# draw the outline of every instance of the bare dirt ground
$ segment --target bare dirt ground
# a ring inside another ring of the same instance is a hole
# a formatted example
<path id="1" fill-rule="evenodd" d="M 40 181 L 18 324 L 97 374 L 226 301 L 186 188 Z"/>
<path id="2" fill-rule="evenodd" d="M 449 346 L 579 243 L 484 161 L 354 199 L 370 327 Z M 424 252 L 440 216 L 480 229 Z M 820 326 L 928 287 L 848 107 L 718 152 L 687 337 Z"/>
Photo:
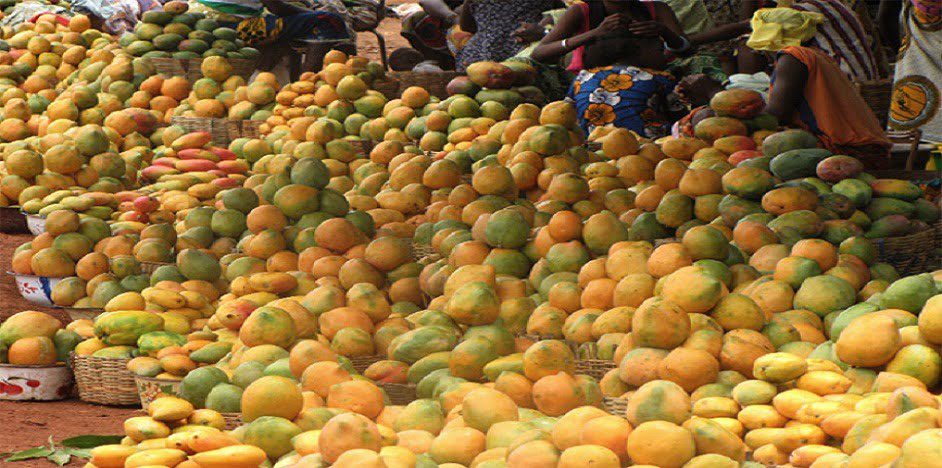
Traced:
<path id="1" fill-rule="evenodd" d="M 16 451 L 44 444 L 51 434 L 55 440 L 86 434 L 114 435 L 123 433 L 122 426 L 123 421 L 141 410 L 130 408 L 114 408 L 87 404 L 75 399 L 61 402 L 44 402 L 26 403 L 0 402 L 0 415 L 4 416 L 0 429 L 0 452 Z M 12 277 L 4 273 L 9 270 L 13 249 L 30 240 L 32 236 L 0 234 L 0 271 L 4 272 L 0 277 L 0 321 L 22 310 L 38 310 L 52 314 L 64 322 L 68 323 L 68 316 L 56 310 L 38 307 L 27 302 L 19 295 Z M 400 35 L 401 28 L 399 18 L 386 18 L 377 30 L 386 37 L 387 53 L 409 44 Z M 372 33 L 361 33 L 358 38 L 359 54 L 378 61 L 379 57 L 379 47 Z M 8 463 L 0 460 L 0 466 L 18 468 L 55 466 L 51 463 L 43 460 Z M 386 4 L 394 6 L 405 3 L 416 3 L 416 0 L 390 0 Z M 84 461 L 74 459 L 68 466 L 84 466 Z"/>

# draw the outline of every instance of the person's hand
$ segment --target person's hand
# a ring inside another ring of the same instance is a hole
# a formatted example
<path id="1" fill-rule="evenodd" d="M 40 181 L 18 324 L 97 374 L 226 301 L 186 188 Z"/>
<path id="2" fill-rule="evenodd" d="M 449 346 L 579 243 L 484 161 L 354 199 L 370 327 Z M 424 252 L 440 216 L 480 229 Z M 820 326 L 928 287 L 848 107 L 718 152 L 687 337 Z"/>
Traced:
<path id="1" fill-rule="evenodd" d="M 652 20 L 647 21 L 634 21 L 628 24 L 628 30 L 633 34 L 640 37 L 654 37 L 662 35 L 666 28 L 662 23 Z"/>
<path id="2" fill-rule="evenodd" d="M 536 23 L 529 23 L 525 22 L 512 33 L 512 36 L 516 42 L 527 44 L 541 40 L 544 35 L 544 28 Z"/>
<path id="3" fill-rule="evenodd" d="M 678 84 L 675 88 L 675 93 L 679 96 L 681 100 L 693 106 L 698 106 L 708 103 L 712 96 L 723 89 L 722 84 L 703 73 L 685 76 Z"/>
<path id="4" fill-rule="evenodd" d="M 596 28 L 591 31 L 596 38 L 604 37 L 607 35 L 615 33 L 619 31 L 623 31 L 629 26 L 629 18 L 623 14 L 617 13 L 606 17 Z"/>

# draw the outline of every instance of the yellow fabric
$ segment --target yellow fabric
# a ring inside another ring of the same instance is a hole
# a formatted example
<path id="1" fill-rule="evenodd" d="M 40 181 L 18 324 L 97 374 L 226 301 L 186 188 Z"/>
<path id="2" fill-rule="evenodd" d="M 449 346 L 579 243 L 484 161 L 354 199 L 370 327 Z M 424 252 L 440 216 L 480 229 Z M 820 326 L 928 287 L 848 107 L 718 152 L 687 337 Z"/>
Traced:
<path id="1" fill-rule="evenodd" d="M 790 46 L 800 46 L 803 42 L 812 38 L 817 33 L 817 25 L 823 22 L 824 18 L 820 13 L 799 11 L 789 8 L 769 8 L 757 10 L 751 21 L 752 33 L 747 41 L 746 45 L 755 50 L 770 51 L 778 51 Z"/>

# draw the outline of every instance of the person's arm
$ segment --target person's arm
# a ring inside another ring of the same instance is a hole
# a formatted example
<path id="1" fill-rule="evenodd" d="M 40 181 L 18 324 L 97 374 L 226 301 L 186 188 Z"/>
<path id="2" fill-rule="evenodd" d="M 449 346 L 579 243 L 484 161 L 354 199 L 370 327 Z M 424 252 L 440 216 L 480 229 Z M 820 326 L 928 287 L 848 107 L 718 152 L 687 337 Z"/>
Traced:
<path id="1" fill-rule="evenodd" d="M 306 9 L 282 0 L 261 0 L 261 3 L 273 14 L 280 17 L 285 17 L 303 13 L 309 13 L 311 10 Z"/>
<path id="2" fill-rule="evenodd" d="M 561 17 L 555 26 L 540 42 L 531 54 L 531 59 L 544 63 L 553 63 L 571 51 L 594 41 L 597 37 L 627 27 L 627 17 L 619 14 L 607 16 L 599 26 L 586 32 L 580 33 L 584 20 L 582 10 L 579 6 L 575 5 L 570 7 Z M 562 45 L 565 39 L 565 47 Z"/>
<path id="3" fill-rule="evenodd" d="M 472 13 L 472 4 L 473 0 L 466 0 L 460 9 L 458 23 L 462 31 L 473 34 L 477 32 L 478 27 Z"/>
<path id="4" fill-rule="evenodd" d="M 691 35 L 689 38 L 693 46 L 721 41 L 733 39 L 751 31 L 750 21 L 740 21 L 742 22 L 731 23 L 710 29 L 710 30 Z"/>
<path id="5" fill-rule="evenodd" d="M 691 43 L 686 36 L 681 27 L 679 21 L 670 6 L 665 3 L 657 2 L 655 5 L 655 11 L 656 19 L 648 21 L 634 21 L 628 25 L 628 30 L 634 34 L 644 37 L 658 36 L 663 40 L 666 47 L 676 53 L 682 53 L 688 51 L 691 47 Z"/>
<path id="6" fill-rule="evenodd" d="M 765 112 L 774 116 L 783 124 L 791 122 L 801 102 L 808 79 L 808 71 L 806 66 L 796 58 L 783 53 L 777 60 L 775 66 L 775 82 L 770 92 Z"/>
<path id="7" fill-rule="evenodd" d="M 774 2 L 766 0 L 742 0 L 739 13 L 739 19 L 742 21 L 749 21 L 757 10 L 761 8 L 768 8 L 774 6 Z"/>
<path id="8" fill-rule="evenodd" d="M 894 49 L 898 49 L 900 45 L 899 18 L 902 5 L 899 0 L 880 0 L 876 19 L 876 23 L 883 46 L 888 46 Z"/>
<path id="9" fill-rule="evenodd" d="M 443 21 L 450 25 L 457 23 L 458 17 L 458 13 L 450 8 L 448 4 L 443 0 L 419 0 L 419 4 L 428 15 Z"/>

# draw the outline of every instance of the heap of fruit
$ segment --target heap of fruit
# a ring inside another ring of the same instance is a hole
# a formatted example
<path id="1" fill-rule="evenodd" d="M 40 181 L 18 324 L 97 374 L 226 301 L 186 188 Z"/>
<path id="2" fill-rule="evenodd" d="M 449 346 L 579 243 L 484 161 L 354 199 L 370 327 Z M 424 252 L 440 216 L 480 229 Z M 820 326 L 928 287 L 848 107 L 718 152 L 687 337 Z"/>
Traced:
<path id="1" fill-rule="evenodd" d="M 210 57 L 203 60 L 201 64 L 202 77 L 194 82 L 190 94 L 174 111 L 174 115 L 189 117 L 222 118 L 263 121 L 270 117 L 276 104 L 275 98 L 280 86 L 270 73 L 261 73 L 248 85 L 241 76 L 233 75 L 233 68 L 224 57 Z"/>
<path id="2" fill-rule="evenodd" d="M 71 328 L 63 328 L 60 321 L 45 313 L 34 311 L 25 311 L 10 315 L 0 326 L 0 363 L 24 366 L 34 366 L 51 365 L 57 362 L 66 362 L 71 351 L 82 341 L 82 337 Z"/>
<path id="3" fill-rule="evenodd" d="M 188 12 L 188 3 L 181 1 L 171 1 L 164 4 L 162 10 L 152 10 L 144 12 L 132 33 L 127 33 L 118 40 L 120 44 L 131 56 L 149 58 L 166 58 L 189 59 L 215 57 L 223 57 L 233 59 L 251 59 L 259 57 L 259 52 L 254 48 L 246 47 L 242 40 L 238 38 L 238 32 L 230 28 L 222 27 L 214 20 L 199 12 Z"/>
<path id="4" fill-rule="evenodd" d="M 632 238 L 652 239 L 683 235 L 692 226 L 721 223 L 731 230 L 739 225 L 740 221 L 757 222 L 767 227 L 765 235 L 789 244 L 804 238 L 823 238 L 836 245 L 850 237 L 863 235 L 869 238 L 896 237 L 923 231 L 939 220 L 940 214 L 937 204 L 923 198 L 923 191 L 912 182 L 892 179 L 878 179 L 866 173 L 858 160 L 821 149 L 817 138 L 803 130 L 770 131 L 761 126 L 770 116 L 758 114 L 762 101 L 758 93 L 742 90 L 731 90 L 718 93 L 711 102 L 711 112 L 718 115 L 705 118 L 696 124 L 693 137 L 685 136 L 663 140 L 660 151 L 651 151 L 631 157 L 627 181 L 635 195 L 635 207 L 621 217 L 631 224 Z"/>

